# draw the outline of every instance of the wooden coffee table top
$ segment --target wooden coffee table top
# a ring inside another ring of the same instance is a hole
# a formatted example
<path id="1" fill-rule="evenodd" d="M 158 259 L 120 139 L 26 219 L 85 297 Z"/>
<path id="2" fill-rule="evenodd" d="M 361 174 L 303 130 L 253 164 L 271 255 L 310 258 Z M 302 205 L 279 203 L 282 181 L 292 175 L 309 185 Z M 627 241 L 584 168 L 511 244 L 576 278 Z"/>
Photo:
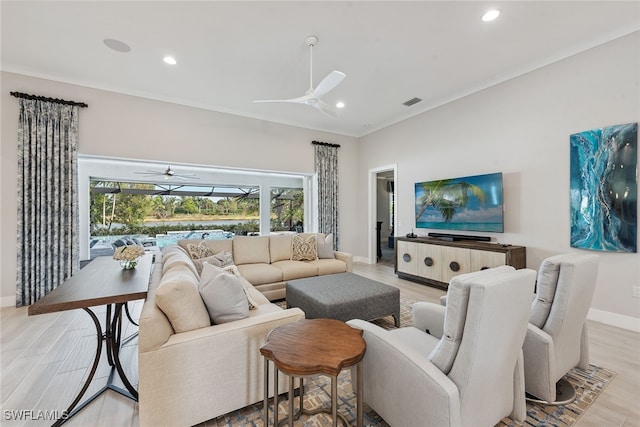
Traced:
<path id="1" fill-rule="evenodd" d="M 288 375 L 303 376 L 322 374 L 337 376 L 342 369 L 352 366 L 361 361 L 365 354 L 366 346 L 361 330 L 353 328 L 343 322 L 332 319 L 303 319 L 299 321 L 279 326 L 272 331 L 267 338 L 267 342 L 260 350 L 261 354 L 273 361 L 278 369 Z"/>

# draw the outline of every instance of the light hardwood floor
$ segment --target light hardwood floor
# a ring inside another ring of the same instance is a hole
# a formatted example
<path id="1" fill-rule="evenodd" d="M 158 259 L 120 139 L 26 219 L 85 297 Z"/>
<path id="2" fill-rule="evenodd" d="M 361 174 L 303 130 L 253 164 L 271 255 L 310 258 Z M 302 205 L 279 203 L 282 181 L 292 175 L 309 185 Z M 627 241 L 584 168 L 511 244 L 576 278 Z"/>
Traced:
<path id="1" fill-rule="evenodd" d="M 51 425 L 52 421 L 40 420 L 15 421 L 10 419 L 22 410 L 22 416 L 41 417 L 49 411 L 63 411 L 77 393 L 87 374 L 95 353 L 96 338 L 94 326 L 87 314 L 80 310 L 29 317 L 24 308 L 1 308 L 0 313 L 0 391 L 1 413 L 0 424 L 10 426 L 26 425 L 41 426 Z M 618 373 L 605 390 L 577 423 L 578 427 L 603 426 L 640 426 L 640 334 L 594 322 L 589 321 L 591 363 L 613 370 Z M 138 426 L 138 408 L 136 403 L 109 390 L 65 424 L 69 426 Z M 394 274 L 392 267 L 355 263 L 353 272 L 398 287 L 403 298 L 419 301 L 437 301 L 444 291 L 400 279 Z M 127 374 L 134 384 L 137 377 L 137 347 L 135 339 L 122 349 L 123 365 L 129 367 Z M 105 384 L 109 370 L 106 364 L 102 362 L 86 396 L 90 396 Z M 132 307 L 132 316 L 136 319 L 142 304 L 137 301 Z M 129 324 L 124 332 L 125 337 L 136 329 Z M 104 310 L 97 315 L 104 321 Z"/>

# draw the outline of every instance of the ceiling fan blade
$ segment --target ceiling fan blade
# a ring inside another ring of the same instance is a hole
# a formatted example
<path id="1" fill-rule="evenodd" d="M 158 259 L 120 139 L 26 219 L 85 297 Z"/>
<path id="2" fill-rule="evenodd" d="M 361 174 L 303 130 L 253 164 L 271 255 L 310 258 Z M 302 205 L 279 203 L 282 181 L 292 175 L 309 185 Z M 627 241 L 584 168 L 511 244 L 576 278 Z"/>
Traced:
<path id="1" fill-rule="evenodd" d="M 283 103 L 306 103 L 314 98 L 314 96 L 312 95 L 305 95 L 300 97 L 288 99 L 270 100 L 255 100 L 252 102 L 257 103 L 274 103 L 278 102 Z"/>
<path id="2" fill-rule="evenodd" d="M 334 70 L 321 81 L 318 85 L 313 91 L 311 95 L 315 98 L 319 98 L 321 97 L 339 85 L 346 76 L 347 75 L 339 71 Z"/>
<path id="3" fill-rule="evenodd" d="M 317 99 L 316 98 L 315 102 L 309 104 L 316 108 L 325 114 L 334 118 L 338 117 L 338 112 L 326 103 L 321 100 Z"/>

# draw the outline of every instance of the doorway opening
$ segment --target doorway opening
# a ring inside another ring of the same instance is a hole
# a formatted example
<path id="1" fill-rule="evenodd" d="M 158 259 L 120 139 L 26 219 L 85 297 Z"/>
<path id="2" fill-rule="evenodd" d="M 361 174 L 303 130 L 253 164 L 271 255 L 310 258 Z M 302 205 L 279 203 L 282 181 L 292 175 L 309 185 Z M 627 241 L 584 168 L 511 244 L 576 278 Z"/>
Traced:
<path id="1" fill-rule="evenodd" d="M 397 173 L 395 165 L 393 165 L 370 170 L 370 200 L 369 215 L 370 219 L 369 254 L 369 262 L 392 266 L 393 268 L 394 262 L 394 238 L 397 227 L 396 198 L 396 191 Z"/>

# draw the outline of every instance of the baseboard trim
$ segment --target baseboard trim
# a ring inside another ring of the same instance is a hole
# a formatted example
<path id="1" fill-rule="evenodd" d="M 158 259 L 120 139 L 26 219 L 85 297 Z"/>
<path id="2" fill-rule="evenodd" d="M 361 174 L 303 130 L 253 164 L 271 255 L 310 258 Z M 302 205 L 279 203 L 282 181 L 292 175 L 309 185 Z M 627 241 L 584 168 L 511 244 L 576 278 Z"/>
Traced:
<path id="1" fill-rule="evenodd" d="M 638 318 L 591 308 L 588 313 L 587 319 L 612 326 L 636 332 L 640 332 L 640 318 Z"/>
<path id="2" fill-rule="evenodd" d="M 15 307 L 16 303 L 16 301 L 15 296 L 5 296 L 7 297 L 2 297 L 0 300 L 0 307 Z"/>
<path id="3" fill-rule="evenodd" d="M 358 256 L 354 256 L 353 258 L 353 262 L 358 262 L 366 264 L 372 264 L 367 257 Z"/>

